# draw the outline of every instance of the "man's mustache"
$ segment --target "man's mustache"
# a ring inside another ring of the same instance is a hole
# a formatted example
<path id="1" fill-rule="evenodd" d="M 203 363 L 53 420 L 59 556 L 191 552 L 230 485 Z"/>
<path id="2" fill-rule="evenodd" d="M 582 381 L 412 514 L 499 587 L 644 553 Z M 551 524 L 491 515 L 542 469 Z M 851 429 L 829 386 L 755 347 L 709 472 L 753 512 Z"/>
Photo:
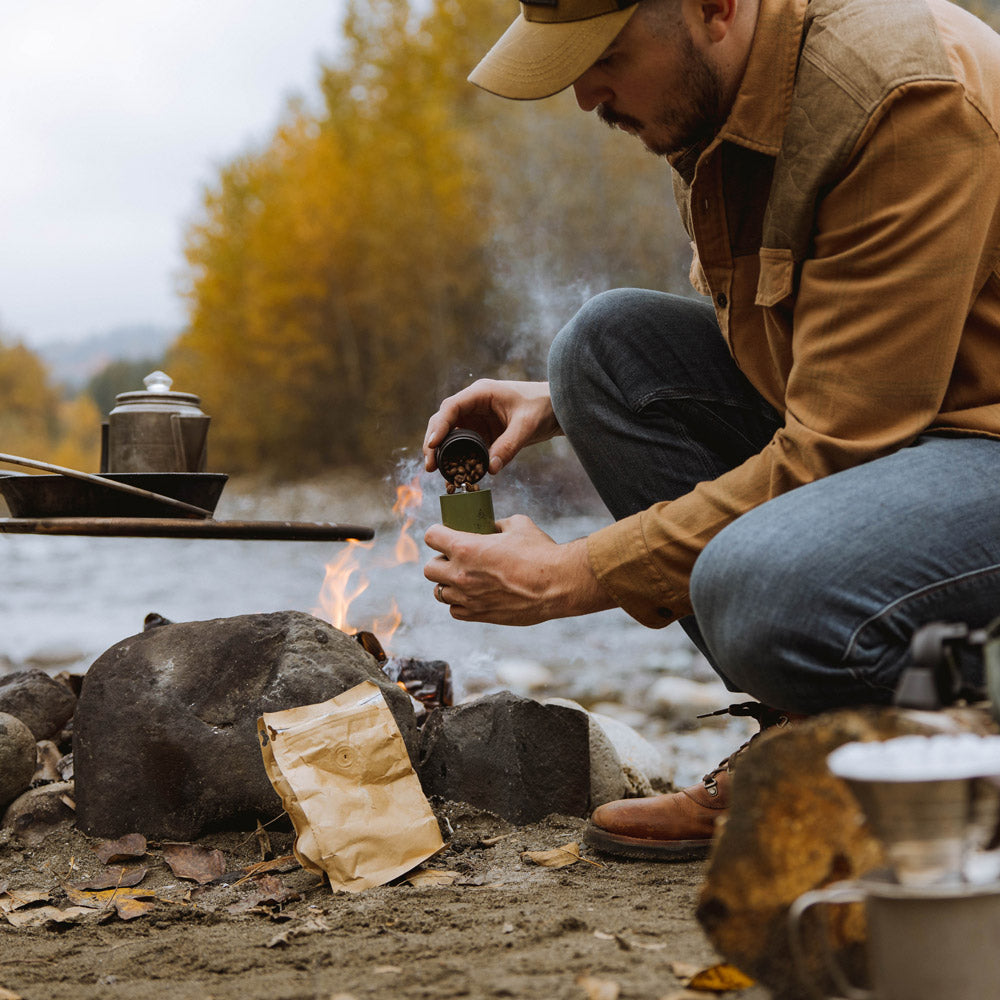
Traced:
<path id="1" fill-rule="evenodd" d="M 611 128 L 622 126 L 633 131 L 639 131 L 642 126 L 641 122 L 634 118 L 625 114 L 617 112 L 601 103 L 596 110 L 598 117 Z"/>

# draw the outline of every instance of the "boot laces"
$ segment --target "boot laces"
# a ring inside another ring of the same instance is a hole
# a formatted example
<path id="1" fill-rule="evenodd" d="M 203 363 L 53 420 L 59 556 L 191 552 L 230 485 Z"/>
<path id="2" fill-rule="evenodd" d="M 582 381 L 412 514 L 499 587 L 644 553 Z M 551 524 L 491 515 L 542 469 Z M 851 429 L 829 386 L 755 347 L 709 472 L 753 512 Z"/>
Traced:
<path id="1" fill-rule="evenodd" d="M 760 730 L 724 759 L 713 769 L 702 777 L 702 781 L 709 795 L 719 796 L 718 774 L 732 772 L 739 757 L 743 755 L 753 742 L 767 730 L 774 728 L 783 728 L 789 724 L 790 716 L 786 713 L 757 702 L 745 702 L 728 706 L 727 708 L 697 716 L 701 718 L 729 715 L 736 717 L 752 717 L 760 726 Z"/>

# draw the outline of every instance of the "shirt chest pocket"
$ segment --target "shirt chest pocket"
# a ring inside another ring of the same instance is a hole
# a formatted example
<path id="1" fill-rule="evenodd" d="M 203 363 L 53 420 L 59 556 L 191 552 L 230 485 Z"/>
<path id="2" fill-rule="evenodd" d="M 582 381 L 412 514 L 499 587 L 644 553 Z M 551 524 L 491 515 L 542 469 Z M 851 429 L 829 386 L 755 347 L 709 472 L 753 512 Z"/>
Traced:
<path id="1" fill-rule="evenodd" d="M 795 265 L 791 250 L 782 248 L 772 248 L 762 247 L 759 251 L 759 275 L 754 304 L 767 308 L 771 308 L 793 295 L 794 285 Z"/>

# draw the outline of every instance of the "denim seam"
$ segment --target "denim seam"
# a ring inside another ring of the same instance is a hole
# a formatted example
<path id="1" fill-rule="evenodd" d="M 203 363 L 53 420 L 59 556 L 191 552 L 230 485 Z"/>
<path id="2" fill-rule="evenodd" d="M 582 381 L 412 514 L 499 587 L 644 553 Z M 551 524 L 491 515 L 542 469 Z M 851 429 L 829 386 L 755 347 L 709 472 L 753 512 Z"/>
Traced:
<path id="1" fill-rule="evenodd" d="M 841 663 L 846 665 L 847 661 L 857 644 L 860 634 L 875 622 L 906 603 L 925 597 L 957 583 L 1000 573 L 1000 564 L 993 564 L 927 585 L 900 596 L 863 622 L 852 632 L 841 658 Z M 873 686 L 869 680 L 864 676 L 859 668 L 849 666 L 848 670 L 858 680 Z M 998 615 L 1000 615 L 1000 600 L 998 600 Z"/>

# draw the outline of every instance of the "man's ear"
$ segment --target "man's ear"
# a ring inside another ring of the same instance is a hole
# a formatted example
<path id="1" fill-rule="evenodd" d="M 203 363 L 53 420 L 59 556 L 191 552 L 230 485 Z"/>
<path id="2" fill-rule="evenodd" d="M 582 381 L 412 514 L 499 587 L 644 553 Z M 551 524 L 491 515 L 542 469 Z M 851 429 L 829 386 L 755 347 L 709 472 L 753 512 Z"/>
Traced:
<path id="1" fill-rule="evenodd" d="M 740 0 L 693 0 L 695 11 L 696 20 L 702 32 L 706 33 L 707 40 L 713 42 L 719 42 L 725 37 L 732 25 Z"/>

